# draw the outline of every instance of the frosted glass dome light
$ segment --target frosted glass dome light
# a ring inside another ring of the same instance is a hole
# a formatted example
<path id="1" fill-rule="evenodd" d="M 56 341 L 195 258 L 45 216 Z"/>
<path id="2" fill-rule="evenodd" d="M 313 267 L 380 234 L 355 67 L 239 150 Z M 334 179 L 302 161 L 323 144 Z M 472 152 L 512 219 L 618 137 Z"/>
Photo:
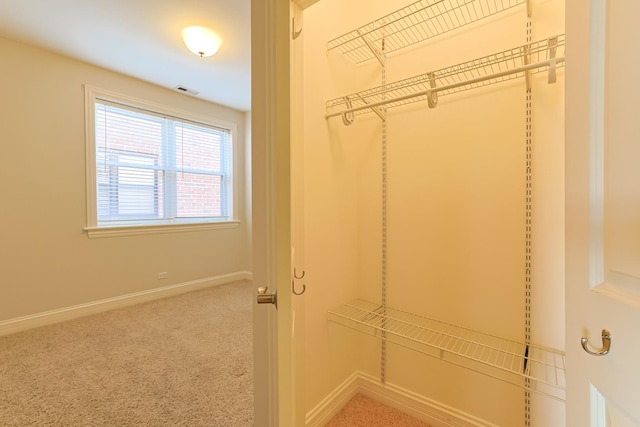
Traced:
<path id="1" fill-rule="evenodd" d="M 218 50 L 221 44 L 220 38 L 212 31 L 206 28 L 197 26 L 191 26 L 182 30 L 182 36 L 185 44 L 190 51 L 201 57 L 206 57 L 214 55 Z"/>

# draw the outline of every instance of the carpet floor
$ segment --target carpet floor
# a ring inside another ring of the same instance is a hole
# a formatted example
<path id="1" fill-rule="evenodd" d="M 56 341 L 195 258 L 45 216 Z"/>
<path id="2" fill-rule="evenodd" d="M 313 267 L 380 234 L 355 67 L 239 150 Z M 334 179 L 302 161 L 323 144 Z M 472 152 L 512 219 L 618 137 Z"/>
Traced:
<path id="1" fill-rule="evenodd" d="M 14 334 L 0 338 L 0 426 L 221 426 L 244 427 L 253 425 L 252 318 L 252 287 L 249 281 L 241 281 L 107 312 Z"/>
<path id="2" fill-rule="evenodd" d="M 431 427 L 426 423 L 360 394 L 356 394 L 325 427 Z"/>
<path id="3" fill-rule="evenodd" d="M 249 427 L 253 425 L 252 310 L 253 288 L 249 280 L 231 283 L 22 332 L 0 338 L 0 426 L 163 426 Z M 358 394 L 328 423 L 326 427 L 430 427 L 425 423 L 362 395 Z"/>

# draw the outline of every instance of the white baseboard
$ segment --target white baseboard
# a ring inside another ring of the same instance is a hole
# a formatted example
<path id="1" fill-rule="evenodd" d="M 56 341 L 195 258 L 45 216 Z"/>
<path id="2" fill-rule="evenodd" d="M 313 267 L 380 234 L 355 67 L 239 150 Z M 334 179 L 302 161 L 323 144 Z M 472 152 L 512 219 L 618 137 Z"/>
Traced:
<path id="1" fill-rule="evenodd" d="M 496 425 L 438 402 L 389 383 L 383 384 L 376 378 L 361 372 L 356 372 L 331 393 L 311 411 L 306 416 L 306 427 L 319 427 L 325 425 L 355 394 L 360 393 L 386 405 L 392 407 L 430 424 L 434 427 L 500 427 Z"/>
<path id="2" fill-rule="evenodd" d="M 306 415 L 306 427 L 321 427 L 328 423 L 345 405 L 348 401 L 358 393 L 358 383 L 359 373 L 355 372 L 324 399 L 313 409 Z"/>
<path id="3" fill-rule="evenodd" d="M 252 276 L 250 272 L 243 271 L 195 280 L 178 284 L 101 300 L 73 306 L 6 320 L 0 322 L 0 336 L 6 335 L 38 327 L 73 319 L 114 309 L 137 304 L 209 287 L 221 285 L 240 280 L 251 280 Z"/>

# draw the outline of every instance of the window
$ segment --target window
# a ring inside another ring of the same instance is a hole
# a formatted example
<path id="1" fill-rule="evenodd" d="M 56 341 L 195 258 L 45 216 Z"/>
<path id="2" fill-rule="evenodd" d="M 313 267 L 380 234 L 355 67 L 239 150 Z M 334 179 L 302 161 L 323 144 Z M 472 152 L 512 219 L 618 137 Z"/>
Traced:
<path id="1" fill-rule="evenodd" d="M 105 227 L 166 225 L 223 222 L 233 220 L 232 138 L 234 125 L 226 125 L 154 105 L 87 88 L 88 170 L 89 186 L 94 192 L 89 191 L 89 229 Z"/>

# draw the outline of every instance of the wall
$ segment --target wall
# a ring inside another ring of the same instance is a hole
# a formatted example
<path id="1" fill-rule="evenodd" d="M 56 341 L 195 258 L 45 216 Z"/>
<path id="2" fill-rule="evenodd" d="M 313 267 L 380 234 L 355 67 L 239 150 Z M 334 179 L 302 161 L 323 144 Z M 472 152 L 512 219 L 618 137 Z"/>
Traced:
<path id="1" fill-rule="evenodd" d="M 557 84 L 548 85 L 546 73 L 537 74 L 532 80 L 533 120 L 533 203 L 532 221 L 534 233 L 532 244 L 532 315 L 531 336 L 534 343 L 561 350 L 565 350 L 565 324 L 564 320 L 565 294 L 565 280 L 564 261 L 565 257 L 564 166 L 564 125 L 565 105 L 564 101 L 565 79 L 565 69 L 558 70 Z M 563 32 L 565 27 L 565 1 L 543 0 L 534 4 L 534 24 L 532 37 L 536 40 Z M 565 404 L 533 393 L 532 398 L 532 427 L 564 425 L 565 415 Z"/>
<path id="2" fill-rule="evenodd" d="M 391 307 L 520 341 L 524 337 L 525 189 L 525 98 L 524 79 L 441 98 L 435 110 L 419 103 L 390 110 L 386 120 L 388 175 L 387 301 Z M 340 373 L 353 369 L 353 351 L 357 351 L 356 369 L 377 378 L 380 373 L 380 341 L 326 321 L 326 311 L 356 297 L 379 302 L 381 297 L 381 122 L 376 115 L 357 116 L 352 126 L 344 126 L 339 117 L 324 120 L 324 104 L 327 100 L 380 85 L 380 66 L 374 61 L 357 66 L 325 48 L 327 41 L 403 6 L 387 2 L 323 0 L 305 11 L 304 31 L 305 43 L 305 263 L 307 271 L 307 361 L 314 368 L 307 371 L 307 411 L 313 408 L 348 376 Z M 534 78 L 534 221 L 533 336 L 536 344 L 563 349 L 563 256 L 563 72 L 559 71 L 559 84 L 547 85 L 544 72 Z M 525 390 L 392 344 L 387 349 L 386 382 L 496 426 L 522 425 L 524 415 Z M 525 44 L 526 17 L 523 6 L 458 32 L 387 57 L 387 83 Z M 542 23 L 536 27 L 535 40 L 563 32 L 563 2 L 540 0 L 534 6 Z M 546 398 L 533 397 L 533 425 L 562 425 L 564 405 Z"/>
<path id="3" fill-rule="evenodd" d="M 0 81 L 3 161 L 0 170 L 0 192 L 4 201 L 0 210 L 1 274 L 0 322 L 21 317 L 194 281 L 209 283 L 213 279 L 244 272 L 250 269 L 248 214 L 245 204 L 249 193 L 245 172 L 247 168 L 245 145 L 246 126 L 244 113 L 178 93 L 45 51 L 0 38 L 0 54 L 2 58 L 2 77 Z M 83 83 L 202 115 L 207 115 L 238 124 L 237 157 L 236 161 L 240 225 L 234 228 L 195 232 L 89 239 L 83 229 L 87 224 L 86 211 L 84 111 Z M 168 279 L 158 280 L 157 272 L 168 272 Z"/>

